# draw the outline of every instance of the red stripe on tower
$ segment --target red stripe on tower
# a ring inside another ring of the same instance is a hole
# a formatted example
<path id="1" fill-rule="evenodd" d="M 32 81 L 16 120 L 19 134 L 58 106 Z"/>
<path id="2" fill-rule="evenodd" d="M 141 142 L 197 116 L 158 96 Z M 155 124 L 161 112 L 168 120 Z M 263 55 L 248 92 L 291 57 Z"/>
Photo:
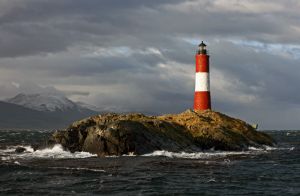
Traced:
<path id="1" fill-rule="evenodd" d="M 200 45 L 195 58 L 196 60 L 196 66 L 195 87 L 194 106 L 194 110 L 204 110 L 211 109 L 210 87 L 209 74 L 209 56 L 207 53 L 206 46 L 202 41 Z"/>

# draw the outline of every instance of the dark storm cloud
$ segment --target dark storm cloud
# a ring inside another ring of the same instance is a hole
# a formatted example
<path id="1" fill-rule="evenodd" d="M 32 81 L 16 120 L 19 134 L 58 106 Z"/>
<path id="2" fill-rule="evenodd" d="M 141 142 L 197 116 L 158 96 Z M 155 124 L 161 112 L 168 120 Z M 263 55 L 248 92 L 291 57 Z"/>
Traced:
<path id="1" fill-rule="evenodd" d="M 116 80 L 109 75 L 120 72 L 123 78 L 128 74 L 132 74 L 147 73 L 148 75 L 159 72 L 157 69 L 157 63 L 163 63 L 166 61 L 162 55 L 154 53 L 151 49 L 133 51 L 129 50 L 128 52 L 124 51 L 119 55 L 109 55 L 114 53 L 115 49 L 106 48 L 97 54 L 90 54 L 84 55 L 76 53 L 81 51 L 78 51 L 74 54 L 66 54 L 51 56 L 53 55 L 34 57 L 23 57 L 15 59 L 10 58 L 0 59 L 0 63 L 2 68 L 14 70 L 22 70 L 23 73 L 37 73 L 47 75 L 54 77 L 88 77 L 99 76 L 108 80 Z M 107 51 L 112 50 L 111 53 Z M 110 77 L 104 77 L 108 75 Z"/>
<path id="2" fill-rule="evenodd" d="M 299 34 L 295 33 L 292 28 L 299 27 L 299 20 L 296 20 L 292 9 L 289 15 L 284 11 L 278 11 L 274 13 L 246 13 L 234 11 L 223 11 L 214 4 L 215 1 L 208 1 L 205 3 L 195 3 L 194 9 L 188 8 L 179 11 L 172 7 L 178 5 L 190 2 L 198 2 L 196 1 L 157 1 L 133 0 L 123 1 L 119 0 L 105 1 L 92 0 L 88 1 L 75 1 L 67 0 L 63 1 L 29 0 L 16 3 L 16 6 L 7 11 L 3 10 L 0 19 L 0 55 L 3 56 L 13 57 L 25 55 L 32 55 L 45 52 L 50 52 L 55 53 L 77 44 L 87 44 L 91 43 L 104 46 L 125 44 L 126 45 L 136 46 L 141 44 L 146 45 L 159 45 L 163 47 L 168 46 L 167 39 L 175 35 L 184 36 L 196 36 L 201 35 L 206 37 L 221 36 L 230 37 L 234 36 L 247 39 L 252 39 L 269 42 L 299 42 Z M 287 19 L 290 23 L 286 23 Z"/>
<path id="3" fill-rule="evenodd" d="M 5 57 L 13 57 L 25 55 L 32 55 L 45 52 L 58 52 L 66 49 L 75 44 L 90 42 L 100 45 L 114 45 L 112 40 L 119 40 L 118 36 L 135 36 L 143 32 L 144 22 L 150 22 L 141 20 L 138 18 L 144 14 L 138 10 L 142 9 L 153 9 L 166 3 L 168 1 L 139 1 L 135 0 L 123 1 L 100 1 L 96 0 L 84 1 L 42 1 L 30 0 L 28 1 L 19 3 L 20 5 L 6 12 L 4 10 L 0 18 L 0 56 Z"/>

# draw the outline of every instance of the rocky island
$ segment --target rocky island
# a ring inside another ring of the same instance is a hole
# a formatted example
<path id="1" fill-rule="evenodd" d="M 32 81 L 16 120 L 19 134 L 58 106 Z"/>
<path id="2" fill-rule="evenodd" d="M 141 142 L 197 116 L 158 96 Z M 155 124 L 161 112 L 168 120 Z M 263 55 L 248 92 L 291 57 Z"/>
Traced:
<path id="1" fill-rule="evenodd" d="M 110 113 L 91 117 L 73 123 L 67 129 L 55 131 L 46 143 L 47 148 L 56 144 L 61 144 L 65 149 L 73 152 L 80 151 L 84 151 L 96 154 L 99 156 L 134 154 L 138 155 L 152 152 L 156 150 L 163 150 L 175 152 L 183 151 L 188 152 L 200 151 L 209 149 L 238 151 L 239 150 L 247 150 L 249 146 L 259 147 L 263 145 L 273 146 L 275 142 L 270 136 L 264 133 L 256 131 L 252 126 L 241 120 L 230 117 L 221 113 L 210 110 L 200 111 L 188 110 L 178 114 L 171 114 L 159 116 L 147 116 L 139 113 L 123 114 Z"/>

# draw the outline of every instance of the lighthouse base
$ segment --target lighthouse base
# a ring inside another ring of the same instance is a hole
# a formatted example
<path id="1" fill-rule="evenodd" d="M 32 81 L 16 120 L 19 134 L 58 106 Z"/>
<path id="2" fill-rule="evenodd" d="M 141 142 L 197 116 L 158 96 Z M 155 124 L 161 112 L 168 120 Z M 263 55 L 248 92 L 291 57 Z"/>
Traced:
<path id="1" fill-rule="evenodd" d="M 194 110 L 204 110 L 211 109 L 210 93 L 209 91 L 206 91 L 202 92 L 195 92 L 194 99 Z"/>

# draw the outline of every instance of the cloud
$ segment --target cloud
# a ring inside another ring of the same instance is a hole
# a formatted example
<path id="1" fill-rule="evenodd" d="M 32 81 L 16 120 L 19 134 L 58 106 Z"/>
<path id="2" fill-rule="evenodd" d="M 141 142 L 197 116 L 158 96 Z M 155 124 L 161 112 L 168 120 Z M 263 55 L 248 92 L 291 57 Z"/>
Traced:
<path id="1" fill-rule="evenodd" d="M 282 2 L 275 1 L 269 2 L 270 1 L 252 0 L 246 0 L 242 1 L 236 0 L 214 0 L 210 1 L 196 0 L 192 0 L 190 1 L 183 1 L 182 3 L 176 4 L 172 4 L 166 5 L 166 8 L 182 12 L 202 12 L 202 10 L 197 8 L 202 7 L 204 7 L 210 11 L 213 12 L 231 12 L 251 14 L 256 13 L 254 14 L 267 13 L 276 13 L 285 11 L 285 4 L 282 4 Z"/>
<path id="2" fill-rule="evenodd" d="M 89 92 L 77 90 L 60 90 L 52 86 L 48 86 L 36 85 L 38 84 L 32 82 L 24 81 L 16 82 L 14 81 L 10 83 L 3 83 L 0 85 L 0 89 L 1 93 L 0 100 L 4 100 L 8 98 L 10 98 L 20 93 L 29 94 L 46 94 L 44 93 L 50 94 L 54 94 L 68 96 L 88 96 Z"/>
<path id="3" fill-rule="evenodd" d="M 281 127 L 294 128 L 298 126 L 300 113 L 299 108 L 300 96 L 298 92 L 300 51 L 300 27 L 299 2 L 293 0 L 283 1 L 277 0 L 273 1 L 201 0 L 152 1 L 144 0 L 118 0 L 106 1 L 102 0 L 78 1 L 67 0 L 63 1 L 33 0 L 23 1 L 7 0 L 0 3 L 0 98 L 10 97 L 20 92 L 58 91 L 77 101 L 89 102 L 104 108 L 126 111 L 143 111 L 151 113 L 160 113 L 177 112 L 192 107 L 194 88 L 194 56 L 198 42 L 205 39 L 211 56 L 211 84 L 213 107 L 217 110 L 254 122 L 259 122 L 263 128 L 277 128 Z"/>

